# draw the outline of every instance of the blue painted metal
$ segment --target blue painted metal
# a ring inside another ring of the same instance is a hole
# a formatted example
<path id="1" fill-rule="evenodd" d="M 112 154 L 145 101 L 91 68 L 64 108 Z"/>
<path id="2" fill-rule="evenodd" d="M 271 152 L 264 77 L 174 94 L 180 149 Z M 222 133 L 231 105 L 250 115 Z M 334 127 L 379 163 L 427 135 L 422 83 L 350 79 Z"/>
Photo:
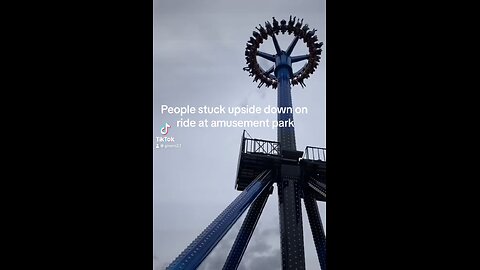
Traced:
<path id="1" fill-rule="evenodd" d="M 196 269 L 228 231 L 248 207 L 263 191 L 271 186 L 272 182 L 270 170 L 266 170 L 259 174 L 255 179 L 204 231 L 165 269 L 171 270 L 190 269 Z"/>
<path id="2" fill-rule="evenodd" d="M 288 107 L 293 108 L 292 105 L 291 93 L 290 76 L 292 72 L 290 57 L 285 54 L 287 53 L 282 53 L 281 55 L 277 55 L 275 71 L 275 74 L 278 79 L 278 88 L 277 101 L 278 107 Z M 296 149 L 295 132 L 293 126 L 289 127 L 281 127 L 279 126 L 277 130 L 277 139 L 280 143 L 283 150 L 288 150 L 295 151 Z M 283 123 L 293 123 L 293 112 L 287 112 L 285 113 L 279 113 L 277 117 L 278 122 L 283 121 Z"/>
<path id="3" fill-rule="evenodd" d="M 277 139 L 281 147 L 280 153 L 283 159 L 288 162 L 282 163 L 276 180 L 278 187 L 281 247 L 282 253 L 282 269 L 305 269 L 301 200 L 301 196 L 308 192 L 309 217 L 312 223 L 312 230 L 316 229 L 321 223 L 314 195 L 321 198 L 326 198 L 326 184 L 314 179 L 305 183 L 304 175 L 295 163 L 302 153 L 296 150 L 296 143 L 293 116 L 293 110 L 291 94 L 291 84 L 305 86 L 304 80 L 310 76 L 318 65 L 322 43 L 317 43 L 318 37 L 314 36 L 316 29 L 309 31 L 308 25 L 303 25 L 303 19 L 295 25 L 295 18 L 290 17 L 288 24 L 284 19 L 280 23 L 273 17 L 273 26 L 266 21 L 264 31 L 272 38 L 276 53 L 275 58 L 274 76 L 267 76 L 265 71 L 258 67 L 257 58 L 251 56 L 256 49 L 256 55 L 272 61 L 272 55 L 257 50 L 261 41 L 246 46 L 246 58 L 248 66 L 245 70 L 255 77 L 254 81 L 261 80 L 258 88 L 264 84 L 268 87 L 278 88 L 277 106 L 285 110 L 277 115 L 278 126 L 277 131 Z M 276 38 L 280 30 L 283 35 L 287 30 L 289 34 L 294 33 L 295 37 L 288 47 L 286 51 L 282 51 Z M 301 37 L 309 49 L 309 54 L 295 56 L 291 56 L 295 46 Z M 321 232 L 315 232 L 317 251 L 323 246 L 319 242 L 325 243 L 323 228 Z M 307 152 L 307 159 L 316 166 L 317 160 L 325 166 L 325 161 L 314 155 L 320 152 L 312 150 L 312 159 Z M 299 71 L 293 74 L 292 63 L 309 60 Z M 321 261 L 322 270 L 326 268 L 325 261 Z M 303 163 L 308 165 L 311 171 L 311 164 Z M 266 39 L 265 32 L 262 38 Z M 312 199 L 315 205 L 313 209 Z M 319 256 L 325 260 L 325 256 Z"/>
<path id="4" fill-rule="evenodd" d="M 275 49 L 277 54 L 280 54 L 281 52 L 281 51 L 280 47 L 276 38 L 276 35 L 274 34 L 272 35 L 271 35 L 274 45 Z"/>
<path id="5" fill-rule="evenodd" d="M 311 193 L 310 190 L 306 189 L 304 199 L 305 206 L 311 229 L 320 265 L 322 270 L 327 270 L 326 249 L 326 238 L 323 226 L 321 219 L 315 199 Z"/>
<path id="6" fill-rule="evenodd" d="M 269 54 L 261 51 L 257 51 L 257 53 L 256 54 L 261 57 L 273 62 L 275 61 L 275 55 Z"/>
<path id="7" fill-rule="evenodd" d="M 262 212 L 269 196 L 273 188 L 271 185 L 270 189 L 264 190 L 262 194 L 253 202 L 248 212 L 232 247 L 225 263 L 222 269 L 225 270 L 236 270 L 238 267 L 245 251 Z"/>
<path id="8" fill-rule="evenodd" d="M 307 54 L 305 55 L 295 56 L 291 57 L 291 62 L 293 63 L 305 60 L 308 60 L 310 56 L 311 55 Z"/>
<path id="9" fill-rule="evenodd" d="M 268 75 L 274 71 L 274 65 L 272 65 L 269 69 L 264 72 L 265 75 Z"/>
<path id="10" fill-rule="evenodd" d="M 282 269 L 287 270 L 298 270 L 305 269 L 305 263 L 301 200 L 302 185 L 300 183 L 300 172 L 298 166 L 282 165 L 279 179 L 278 180 L 279 212 L 282 259 Z M 292 67 L 292 59 L 284 50 L 276 54 L 275 70 L 275 74 L 278 80 L 278 84 L 277 103 L 279 108 L 292 108 L 282 113 L 278 113 L 277 118 L 279 125 L 277 129 L 277 138 L 281 146 L 282 152 L 287 151 L 296 151 L 296 147 L 295 132 L 293 123 L 293 111 L 290 80 L 293 76 Z M 291 53 L 295 44 L 291 44 L 287 50 Z"/>
<path id="11" fill-rule="evenodd" d="M 300 270 L 305 269 L 304 240 L 303 235 L 302 209 L 301 206 L 301 197 L 303 185 L 301 184 L 300 173 L 300 168 L 295 165 L 289 165 L 283 164 L 281 168 L 280 177 L 277 184 L 278 188 L 279 214 L 282 260 L 282 270 Z"/>
<path id="12" fill-rule="evenodd" d="M 286 52 L 286 53 L 289 57 L 293 51 L 294 48 L 299 39 L 299 36 L 295 36 L 294 40 L 291 43 L 288 48 Z"/>

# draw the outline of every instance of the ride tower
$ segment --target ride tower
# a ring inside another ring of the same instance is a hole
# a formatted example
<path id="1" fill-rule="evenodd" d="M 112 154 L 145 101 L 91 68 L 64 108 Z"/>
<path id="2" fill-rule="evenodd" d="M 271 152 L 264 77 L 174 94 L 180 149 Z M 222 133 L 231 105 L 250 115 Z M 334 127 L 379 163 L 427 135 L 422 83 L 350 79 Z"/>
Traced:
<path id="1" fill-rule="evenodd" d="M 277 120 L 288 124 L 277 127 L 277 142 L 247 137 L 245 130 L 242 135 L 235 188 L 242 192 L 166 269 L 196 269 L 244 212 L 248 207 L 249 209 L 225 263 L 223 269 L 228 270 L 237 269 L 265 205 L 276 182 L 279 201 L 280 234 L 282 262 L 282 269 L 305 269 L 303 230 L 301 200 L 304 202 L 320 265 L 322 270 L 327 270 L 326 255 L 326 238 L 316 201 L 326 201 L 326 148 L 307 146 L 304 151 L 297 151 L 294 126 L 287 123 L 293 123 L 293 110 L 291 94 L 291 87 L 299 84 L 304 87 L 304 81 L 318 68 L 323 43 L 318 41 L 315 28 L 311 31 L 306 23 L 290 16 L 289 21 L 283 20 L 279 22 L 273 17 L 272 23 L 266 21 L 264 26 L 258 25 L 246 45 L 245 55 L 247 65 L 244 69 L 254 78 L 254 82 L 260 81 L 259 88 L 263 85 L 277 89 L 277 107 L 287 109 L 277 115 Z M 281 49 L 276 37 L 281 33 L 295 36 L 285 51 Z M 300 39 L 308 46 L 309 53 L 304 55 L 291 56 L 294 48 Z M 272 38 L 276 54 L 271 54 L 258 50 L 260 45 L 270 37 Z M 273 62 L 272 66 L 265 70 L 257 63 L 257 56 Z M 307 61 L 301 69 L 293 73 L 292 62 Z"/>

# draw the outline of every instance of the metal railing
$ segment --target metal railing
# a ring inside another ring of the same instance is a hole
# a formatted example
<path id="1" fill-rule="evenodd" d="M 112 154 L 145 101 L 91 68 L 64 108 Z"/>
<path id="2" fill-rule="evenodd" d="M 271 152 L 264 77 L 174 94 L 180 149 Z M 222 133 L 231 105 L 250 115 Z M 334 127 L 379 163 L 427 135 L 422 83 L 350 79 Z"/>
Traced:
<path id="1" fill-rule="evenodd" d="M 315 147 L 311 146 L 307 146 L 305 149 L 303 156 L 303 159 L 314 160 L 318 160 L 326 162 L 326 148 Z"/>
<path id="2" fill-rule="evenodd" d="M 245 132 L 244 132 L 242 140 L 242 147 L 241 151 L 244 153 L 255 153 L 271 155 L 279 155 L 281 154 L 280 143 L 273 141 L 263 140 L 259 139 L 247 138 L 245 136 Z"/>
<path id="3" fill-rule="evenodd" d="M 256 139 L 252 139 L 244 138 L 244 147 L 243 149 L 244 153 L 256 153 L 272 155 L 280 155 L 280 144 L 277 142 L 264 140 Z"/>

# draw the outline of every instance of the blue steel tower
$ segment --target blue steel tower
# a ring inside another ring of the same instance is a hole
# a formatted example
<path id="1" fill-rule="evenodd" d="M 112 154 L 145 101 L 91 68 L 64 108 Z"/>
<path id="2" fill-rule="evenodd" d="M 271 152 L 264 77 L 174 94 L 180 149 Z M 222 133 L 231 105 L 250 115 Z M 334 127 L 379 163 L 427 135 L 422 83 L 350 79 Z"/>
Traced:
<path id="1" fill-rule="evenodd" d="M 301 202 L 303 198 L 318 257 L 322 270 L 326 270 L 326 238 L 316 201 L 326 201 L 326 148 L 307 146 L 303 152 L 296 149 L 295 132 L 293 123 L 293 110 L 290 86 L 299 84 L 304 87 L 304 81 L 317 69 L 323 43 L 319 42 L 314 29 L 310 31 L 308 25 L 303 25 L 303 19 L 298 21 L 290 16 L 289 21 L 283 20 L 279 23 L 274 17 L 272 24 L 265 22 L 265 27 L 260 26 L 247 43 L 245 53 L 247 65 L 244 69 L 253 77 L 255 82 L 260 80 L 259 88 L 263 85 L 278 90 L 277 107 L 286 109 L 284 113 L 279 113 L 276 120 L 285 124 L 277 127 L 277 141 L 270 141 L 245 137 L 245 132 L 242 136 L 235 188 L 242 192 L 166 269 L 196 269 L 205 258 L 244 212 L 248 207 L 249 209 L 223 268 L 224 270 L 237 269 L 269 196 L 273 191 L 273 184 L 276 183 L 279 200 L 280 233 L 282 256 L 282 269 L 305 269 L 303 230 Z M 294 35 L 294 39 L 285 51 L 280 48 L 275 35 L 287 33 Z M 268 37 L 272 38 L 276 54 L 268 54 L 257 49 Z M 308 46 L 309 53 L 305 55 L 291 56 L 294 48 L 300 39 Z M 256 56 L 264 58 L 274 63 L 269 69 L 265 70 L 257 63 Z M 292 69 L 292 63 L 308 60 L 302 68 L 294 73 Z"/>

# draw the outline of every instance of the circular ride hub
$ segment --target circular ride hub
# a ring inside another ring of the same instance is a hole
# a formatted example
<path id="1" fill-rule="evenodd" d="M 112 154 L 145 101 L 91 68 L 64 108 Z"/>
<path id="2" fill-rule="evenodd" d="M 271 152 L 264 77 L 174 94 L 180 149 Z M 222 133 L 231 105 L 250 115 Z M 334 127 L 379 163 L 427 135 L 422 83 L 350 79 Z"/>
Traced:
<path id="1" fill-rule="evenodd" d="M 242 70 L 249 72 L 249 76 L 254 77 L 254 82 L 260 81 L 258 88 L 265 84 L 267 88 L 271 86 L 275 90 L 278 86 L 280 74 L 279 71 L 283 68 L 287 69 L 289 82 L 293 85 L 301 84 L 302 88 L 305 86 L 304 80 L 308 78 L 315 70 L 318 66 L 322 49 L 323 42 L 318 42 L 318 37 L 315 35 L 316 29 L 310 30 L 308 24 L 303 25 L 303 19 L 297 21 L 295 17 L 290 16 L 289 21 L 281 20 L 280 23 L 272 16 L 273 23 L 265 22 L 265 27 L 259 24 L 258 31 L 253 31 L 253 35 L 246 44 L 245 56 L 247 66 Z M 286 51 L 281 50 L 276 37 L 280 32 L 283 34 L 294 35 L 294 39 L 289 46 Z M 269 54 L 258 50 L 263 41 L 268 39 L 269 35 L 272 39 L 276 50 L 276 54 Z M 301 38 L 308 48 L 309 53 L 305 55 L 291 56 L 296 43 Z M 265 70 L 258 64 L 256 56 L 264 58 L 275 63 L 271 67 Z M 298 62 L 304 60 L 308 60 L 301 69 L 295 72 L 292 71 L 292 63 Z"/>

